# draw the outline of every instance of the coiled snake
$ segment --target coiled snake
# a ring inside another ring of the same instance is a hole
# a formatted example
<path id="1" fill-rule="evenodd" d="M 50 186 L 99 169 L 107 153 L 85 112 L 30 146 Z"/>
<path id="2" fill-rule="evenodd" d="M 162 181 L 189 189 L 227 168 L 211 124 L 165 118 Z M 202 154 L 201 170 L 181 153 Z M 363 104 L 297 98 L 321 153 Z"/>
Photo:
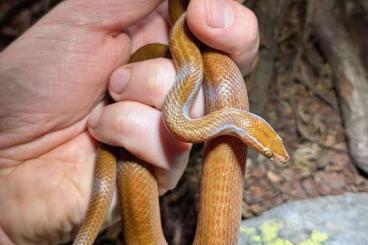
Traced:
<path id="1" fill-rule="evenodd" d="M 195 39 L 186 26 L 186 15 L 180 0 L 171 0 L 169 7 L 173 26 L 170 33 L 170 49 L 177 68 L 177 74 L 174 86 L 166 97 L 162 111 L 167 128 L 181 140 L 194 143 L 206 141 L 202 170 L 198 221 L 194 244 L 236 244 L 238 234 L 241 212 L 242 192 L 247 146 L 253 147 L 259 153 L 277 163 L 287 163 L 288 156 L 281 139 L 268 123 L 261 118 L 249 112 L 247 93 L 242 76 L 234 62 L 225 54 L 208 48 L 200 50 Z M 110 204 L 116 182 L 118 187 L 125 242 L 129 245 L 167 244 L 162 231 L 159 209 L 158 188 L 154 175 L 150 172 L 150 166 L 121 149 L 118 155 L 124 160 L 117 163 L 113 151 L 107 146 L 102 146 L 98 154 L 96 165 L 93 193 L 88 211 L 74 244 L 92 244 L 101 228 Z M 190 119 L 189 110 L 202 84 L 203 77 L 206 105 L 206 115 L 198 119 Z M 159 45 L 150 45 L 137 51 L 131 58 L 131 62 L 139 61 L 143 59 L 159 57 L 165 53 L 165 48 Z"/>

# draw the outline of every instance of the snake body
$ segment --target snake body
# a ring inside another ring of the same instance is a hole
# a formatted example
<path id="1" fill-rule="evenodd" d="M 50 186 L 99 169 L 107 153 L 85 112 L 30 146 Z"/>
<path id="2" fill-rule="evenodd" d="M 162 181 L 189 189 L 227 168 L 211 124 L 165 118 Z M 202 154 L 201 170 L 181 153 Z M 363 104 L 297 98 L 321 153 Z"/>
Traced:
<path id="1" fill-rule="evenodd" d="M 171 0 L 170 11 L 176 21 L 171 30 L 170 37 L 170 50 L 177 67 L 177 73 L 175 85 L 166 97 L 163 108 L 163 115 L 167 128 L 180 139 L 189 142 L 201 142 L 206 141 L 202 171 L 198 220 L 194 244 L 236 244 L 239 226 L 243 183 L 247 146 L 251 147 L 268 158 L 278 163 L 285 163 L 288 159 L 288 155 L 279 136 L 262 118 L 248 112 L 247 92 L 240 72 L 232 60 L 224 54 L 211 49 L 201 52 L 186 25 L 186 16 L 179 0 Z M 162 231 L 160 218 L 157 182 L 148 164 L 136 158 L 124 150 L 119 151 L 118 157 L 124 160 L 118 162 L 118 168 L 114 167 L 116 159 L 110 149 L 103 147 L 99 152 L 96 164 L 95 179 L 93 194 L 86 217 L 74 244 L 93 244 L 107 212 L 116 181 L 116 172 L 125 241 L 127 245 L 167 244 Z M 191 119 L 189 115 L 190 108 L 202 84 L 203 76 L 206 102 L 206 115 L 198 119 Z M 137 61 L 147 58 L 143 49 L 135 53 L 142 53 L 132 60 Z M 165 52 L 161 46 L 161 51 L 151 57 L 161 56 Z"/>
<path id="2" fill-rule="evenodd" d="M 170 49 L 174 60 L 178 68 L 176 79 L 174 86 L 166 97 L 162 111 L 166 124 L 170 131 L 183 141 L 195 143 L 202 142 L 212 139 L 221 135 L 229 135 L 237 137 L 244 143 L 275 162 L 282 163 L 288 161 L 288 155 L 281 139 L 278 135 L 266 121 L 260 117 L 245 110 L 239 109 L 232 106 L 214 111 L 198 119 L 191 119 L 189 115 L 190 108 L 202 85 L 203 73 L 203 65 L 201 52 L 195 43 L 186 25 L 186 16 L 184 13 L 175 23 L 171 30 L 170 39 Z M 236 66 L 231 66 L 227 73 L 240 72 Z M 230 58 L 224 63 L 233 62 Z"/>
<path id="3" fill-rule="evenodd" d="M 221 136 L 206 142 L 204 148 L 204 156 L 202 166 L 199 207 L 197 228 L 194 243 L 197 244 L 236 244 L 241 214 L 242 196 L 247 147 L 239 139 L 229 136 Z M 206 109 L 206 114 L 226 108 L 237 108 L 243 110 L 248 110 L 248 100 L 245 85 L 241 75 L 237 68 L 228 56 L 212 50 L 207 50 L 202 54 L 204 65 L 204 86 Z"/>

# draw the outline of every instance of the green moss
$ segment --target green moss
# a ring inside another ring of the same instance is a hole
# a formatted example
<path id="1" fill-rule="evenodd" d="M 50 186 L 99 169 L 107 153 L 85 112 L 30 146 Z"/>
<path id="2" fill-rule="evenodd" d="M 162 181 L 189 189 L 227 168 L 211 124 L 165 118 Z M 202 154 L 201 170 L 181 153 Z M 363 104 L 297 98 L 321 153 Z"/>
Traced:
<path id="1" fill-rule="evenodd" d="M 271 219 L 273 220 L 268 220 L 264 222 L 258 227 L 241 227 L 240 231 L 248 236 L 250 240 L 257 243 L 261 243 L 265 245 L 294 245 L 290 240 L 284 239 L 279 237 L 279 232 L 284 226 L 284 222 L 279 219 Z M 308 239 L 300 242 L 295 245 L 322 245 L 324 241 L 325 241 L 329 238 L 328 234 L 315 230 L 314 229 Z"/>
<path id="2" fill-rule="evenodd" d="M 278 236 L 278 232 L 283 228 L 284 224 L 282 220 L 274 219 L 273 220 L 269 220 L 264 222 L 260 227 L 262 239 L 265 242 L 271 241 L 277 238 Z"/>
<path id="3" fill-rule="evenodd" d="M 323 242 L 327 240 L 329 238 L 328 234 L 318 231 L 314 230 L 311 235 L 311 239 L 315 241 Z"/>

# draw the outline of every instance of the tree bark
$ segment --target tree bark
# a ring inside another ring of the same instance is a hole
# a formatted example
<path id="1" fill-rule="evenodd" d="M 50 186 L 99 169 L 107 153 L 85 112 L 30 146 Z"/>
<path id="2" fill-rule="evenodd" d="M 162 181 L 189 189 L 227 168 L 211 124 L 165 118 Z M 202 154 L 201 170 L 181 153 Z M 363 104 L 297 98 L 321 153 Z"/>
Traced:
<path id="1" fill-rule="evenodd" d="M 344 16 L 342 2 L 330 0 L 319 0 L 315 12 L 315 25 L 313 29 L 314 34 L 321 45 L 322 50 L 325 54 L 334 71 L 335 82 L 344 124 L 350 152 L 353 162 L 360 168 L 368 173 L 368 86 L 367 67 L 364 66 L 364 62 L 360 53 L 362 51 L 366 41 L 363 37 L 354 41 L 354 31 L 359 37 L 359 28 L 347 28 L 348 24 Z M 365 34 L 361 33 L 360 36 Z"/>

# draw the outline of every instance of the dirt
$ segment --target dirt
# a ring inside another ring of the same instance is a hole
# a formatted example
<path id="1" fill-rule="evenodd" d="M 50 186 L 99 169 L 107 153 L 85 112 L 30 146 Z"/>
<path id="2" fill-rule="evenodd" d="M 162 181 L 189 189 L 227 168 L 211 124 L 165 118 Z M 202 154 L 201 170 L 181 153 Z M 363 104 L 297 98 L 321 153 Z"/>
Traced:
<path id="1" fill-rule="evenodd" d="M 250 153 L 251 159 L 248 159 L 244 184 L 242 216 L 245 220 L 256 216 L 269 209 L 289 201 L 328 195 L 336 195 L 346 192 L 367 192 L 367 178 L 360 173 L 352 163 L 346 145 L 342 123 L 332 75 L 331 68 L 315 42 L 311 37 L 301 43 L 302 21 L 302 14 L 298 5 L 294 3 L 286 22 L 281 30 L 277 41 L 278 51 L 274 68 L 276 76 L 272 78 L 268 93 L 268 101 L 264 113 L 272 126 L 280 133 L 291 156 L 291 160 L 288 166 L 283 168 L 277 167 L 261 156 Z M 195 230 L 196 214 L 201 157 L 201 144 L 193 148 L 190 164 L 177 188 L 161 198 L 161 208 L 164 228 L 166 236 L 171 244 L 190 244 Z M 25 31 L 41 16 L 48 12 L 58 1 L 45 0 L 21 1 L 0 2 L 0 49 L 5 48 L 8 44 Z M 95 244 L 122 244 L 122 237 L 119 224 L 102 233 Z M 252 87 L 252 81 L 247 81 L 248 87 Z"/>

